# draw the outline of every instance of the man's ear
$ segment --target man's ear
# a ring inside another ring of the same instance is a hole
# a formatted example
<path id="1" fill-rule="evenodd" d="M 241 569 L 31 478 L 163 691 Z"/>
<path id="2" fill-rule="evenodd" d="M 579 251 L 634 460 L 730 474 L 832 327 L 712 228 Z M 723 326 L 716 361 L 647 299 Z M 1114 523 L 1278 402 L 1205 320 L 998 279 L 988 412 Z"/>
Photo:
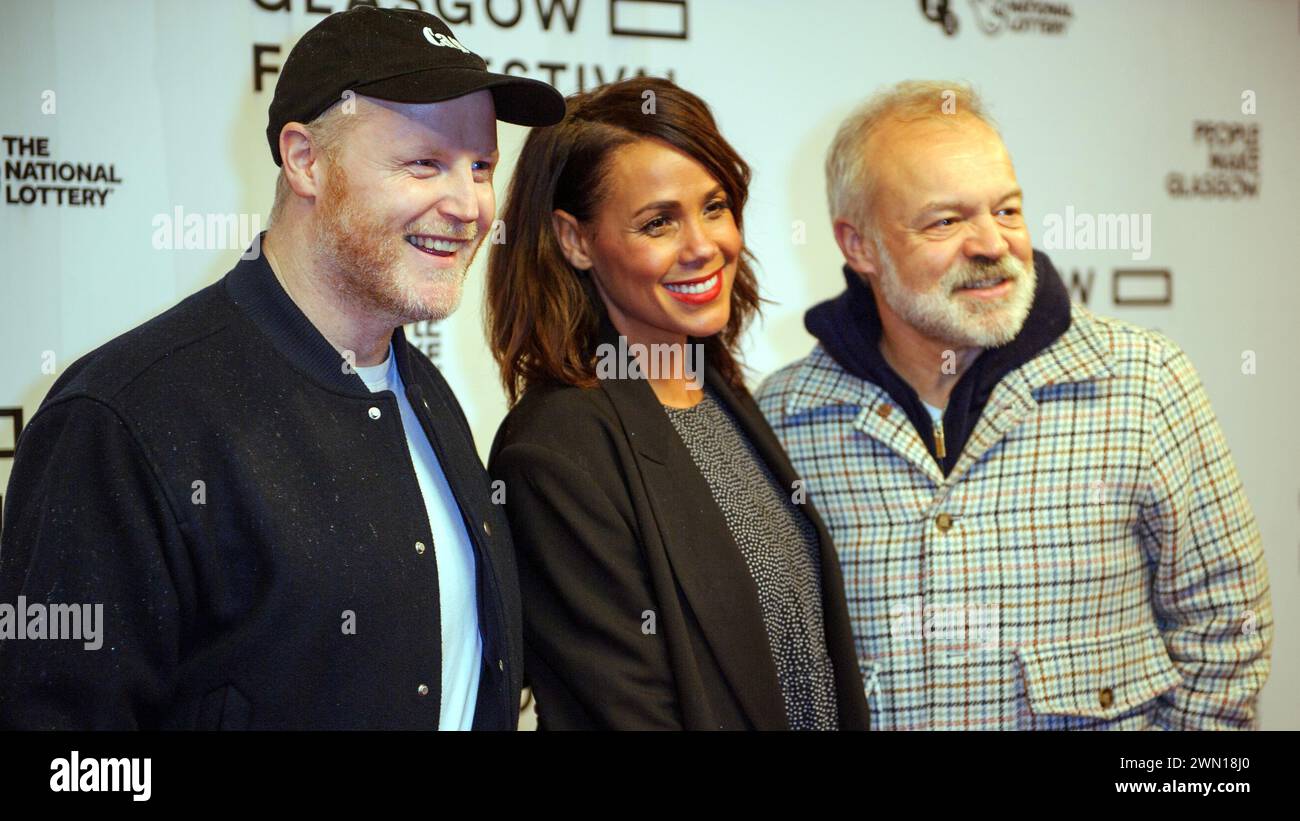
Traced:
<path id="1" fill-rule="evenodd" d="M 591 270 L 593 264 L 588 252 L 587 239 L 577 218 L 562 209 L 553 209 L 553 227 L 562 252 L 572 266 L 581 271 Z"/>
<path id="2" fill-rule="evenodd" d="M 848 266 L 866 280 L 878 272 L 878 263 L 875 244 L 852 223 L 840 216 L 833 221 L 833 233 Z"/>
<path id="3" fill-rule="evenodd" d="M 279 139 L 283 173 L 289 186 L 298 196 L 313 199 L 319 196 L 324 186 L 323 168 L 320 162 L 321 154 L 304 125 L 298 122 L 288 122 L 282 128 Z"/>

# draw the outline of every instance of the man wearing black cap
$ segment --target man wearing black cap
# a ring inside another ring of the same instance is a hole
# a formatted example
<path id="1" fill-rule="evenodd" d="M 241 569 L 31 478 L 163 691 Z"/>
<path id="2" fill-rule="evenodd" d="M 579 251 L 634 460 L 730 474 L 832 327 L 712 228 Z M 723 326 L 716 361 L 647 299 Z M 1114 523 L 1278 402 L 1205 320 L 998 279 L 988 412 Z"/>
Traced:
<path id="1" fill-rule="evenodd" d="M 543 82 L 489 73 L 437 17 L 421 12 L 360 7 L 328 17 L 303 37 L 286 60 L 270 109 L 269 144 L 281 172 L 269 230 L 225 278 L 76 362 L 59 379 L 18 441 L 0 550 L 0 602 L 21 602 L 24 635 L 0 642 L 0 726 L 26 728 L 295 728 L 514 729 L 522 678 L 519 599 L 510 539 L 459 405 L 436 368 L 403 338 L 402 324 L 444 317 L 456 308 L 468 266 L 493 221 L 497 119 L 525 125 L 551 125 L 563 116 L 563 98 Z M 53 615 L 98 612 L 80 624 L 95 641 L 71 641 L 58 635 Z"/>

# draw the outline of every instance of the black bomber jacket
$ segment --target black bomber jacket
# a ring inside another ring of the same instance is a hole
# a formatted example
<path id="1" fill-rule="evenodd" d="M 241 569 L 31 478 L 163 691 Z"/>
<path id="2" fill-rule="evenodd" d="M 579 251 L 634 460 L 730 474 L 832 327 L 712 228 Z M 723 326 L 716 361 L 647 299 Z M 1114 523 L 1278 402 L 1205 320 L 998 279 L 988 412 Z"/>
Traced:
<path id="1" fill-rule="evenodd" d="M 102 605 L 102 647 L 87 650 L 85 641 L 23 638 L 0 641 L 0 726 L 11 728 L 162 729 L 437 729 L 439 715 L 441 651 L 437 567 L 433 539 L 393 393 L 372 393 L 283 291 L 263 254 L 241 260 L 223 279 L 77 361 L 62 374 L 18 440 L 0 539 L 0 603 Z M 456 498 L 476 553 L 478 617 L 484 653 L 474 729 L 515 729 L 522 679 L 522 641 L 518 586 L 510 536 L 460 407 L 437 368 L 404 339 L 400 327 L 393 335 L 398 371 Z"/>

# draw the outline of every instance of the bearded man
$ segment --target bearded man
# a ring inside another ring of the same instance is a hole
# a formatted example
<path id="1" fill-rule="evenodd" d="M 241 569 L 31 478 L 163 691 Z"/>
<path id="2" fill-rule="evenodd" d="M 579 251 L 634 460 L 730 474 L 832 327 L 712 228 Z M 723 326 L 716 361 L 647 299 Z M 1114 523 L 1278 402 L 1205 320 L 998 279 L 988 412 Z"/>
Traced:
<path id="1" fill-rule="evenodd" d="M 1190 361 L 1170 340 L 1156 333 L 1095 315 L 1072 301 L 1049 259 L 1032 249 L 1015 172 L 1002 139 L 971 90 L 956 83 L 907 82 L 876 96 L 842 124 L 825 165 L 834 235 L 845 259 L 846 292 L 809 310 L 804 324 L 819 342 L 810 355 L 767 379 L 758 399 L 832 533 L 842 564 L 859 658 L 868 693 L 873 729 L 1203 729 L 1252 727 L 1257 695 L 1267 676 L 1273 624 L 1259 532 L 1217 421 Z"/>
<path id="2" fill-rule="evenodd" d="M 280 172 L 269 229 L 225 278 L 74 363 L 56 383 L 18 442 L 0 551 L 0 602 L 25 601 L 27 610 L 82 603 L 103 605 L 102 646 L 52 637 L 0 642 L 0 725 L 23 728 L 386 729 L 515 729 L 522 681 L 522 627 L 512 544 L 458 402 L 434 365 L 403 338 L 402 324 L 444 318 L 456 308 L 469 265 L 493 221 L 497 120 L 541 126 L 563 118 L 563 97 L 543 82 L 491 73 L 433 14 L 363 6 L 327 17 L 300 39 L 284 64 L 269 111 L 268 142 Z"/>

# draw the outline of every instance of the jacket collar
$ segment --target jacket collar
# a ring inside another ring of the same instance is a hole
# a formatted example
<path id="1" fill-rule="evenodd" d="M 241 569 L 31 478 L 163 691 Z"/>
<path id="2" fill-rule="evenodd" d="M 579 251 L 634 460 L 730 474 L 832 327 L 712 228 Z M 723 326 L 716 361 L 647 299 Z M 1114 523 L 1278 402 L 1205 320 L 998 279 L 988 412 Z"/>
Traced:
<path id="1" fill-rule="evenodd" d="M 889 368 L 879 351 L 879 321 L 871 291 L 847 266 L 845 272 L 848 287 L 841 295 L 810 310 L 805 323 L 820 330 L 837 320 L 841 329 L 833 339 L 828 335 L 798 367 L 785 397 L 784 410 L 788 417 L 821 407 L 837 405 L 865 405 L 886 393 L 880 373 Z M 1027 396 L 1035 390 L 1056 383 L 1083 382 L 1107 377 L 1115 372 L 1112 359 L 1088 311 L 1067 302 L 1047 311 L 1041 308 L 1045 290 L 1053 302 L 1060 301 L 1064 287 L 1046 255 L 1035 251 L 1035 263 L 1040 282 L 1033 309 L 1020 335 L 1005 347 L 984 352 L 983 356 L 995 356 L 1004 363 L 1015 365 L 998 377 L 996 386 L 1014 385 Z M 854 354 L 861 366 L 850 369 L 842 363 L 847 349 L 860 347 Z M 1040 329 L 1030 323 L 1054 323 L 1063 327 Z M 1050 335 L 1050 344 L 1043 344 L 1044 335 Z M 846 321 L 855 316 L 861 321 Z"/>
<path id="2" fill-rule="evenodd" d="M 801 415 L 837 405 L 855 409 L 851 426 L 886 446 L 939 486 L 952 486 L 1003 437 L 1037 409 L 1039 394 L 1057 384 L 1080 383 L 1108 378 L 1115 373 L 1112 358 L 1092 316 L 1085 308 L 1074 306 L 1069 329 L 1045 351 L 1003 377 L 994 388 L 947 476 L 932 457 L 914 423 L 892 403 L 892 397 L 884 388 L 846 371 L 819 345 L 796 368 L 784 396 L 783 411 L 786 421 L 796 423 Z"/>
<path id="3" fill-rule="evenodd" d="M 226 293 L 236 305 L 271 342 L 275 348 L 299 370 L 318 383 L 335 391 L 357 397 L 369 397 L 370 391 L 355 370 L 344 367 L 345 360 L 294 302 L 281 285 L 263 251 L 264 230 L 225 278 Z M 395 328 L 392 345 L 403 384 L 412 385 L 409 356 L 401 326 Z"/>

